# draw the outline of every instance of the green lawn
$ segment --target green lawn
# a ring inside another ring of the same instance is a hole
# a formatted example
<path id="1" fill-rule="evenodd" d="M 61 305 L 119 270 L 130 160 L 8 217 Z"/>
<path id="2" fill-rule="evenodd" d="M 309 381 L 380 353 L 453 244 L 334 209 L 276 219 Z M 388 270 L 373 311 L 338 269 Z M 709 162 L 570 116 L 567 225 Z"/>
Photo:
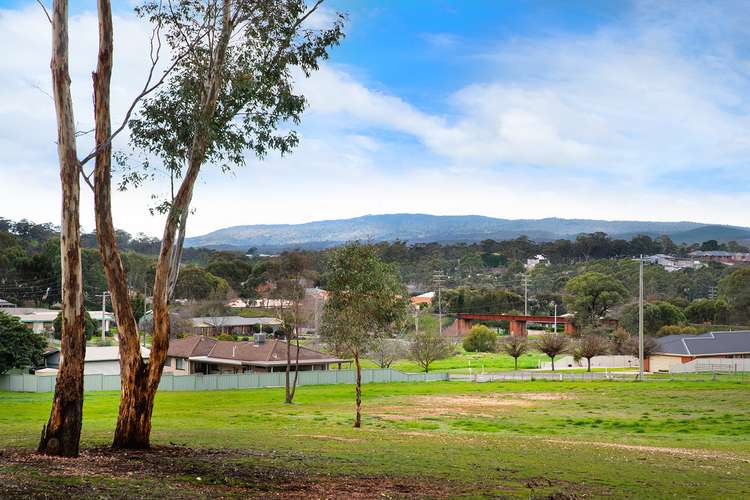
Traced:
<path id="1" fill-rule="evenodd" d="M 272 389 L 158 394 L 151 439 L 158 449 L 151 453 L 115 453 L 99 447 L 109 443 L 115 422 L 118 394 L 105 392 L 86 393 L 83 445 L 87 450 L 81 459 L 60 461 L 29 457 L 48 414 L 52 394 L 0 393 L 0 479 L 0 497 L 58 496 L 91 497 L 134 496 L 183 498 L 209 496 L 417 497 L 501 496 L 529 498 L 660 498 L 671 497 L 712 498 L 748 498 L 750 491 L 750 385 L 724 382 L 589 382 L 571 383 L 540 381 L 478 384 L 457 382 L 373 384 L 364 387 L 364 428 L 352 429 L 353 388 L 349 386 L 301 387 L 294 405 L 283 405 L 283 389 Z"/>
<path id="2" fill-rule="evenodd" d="M 453 373 L 469 373 L 470 368 L 473 374 L 482 371 L 487 372 L 510 371 L 514 369 L 514 361 L 512 357 L 503 353 L 469 353 L 461 350 L 461 352 L 449 358 L 434 362 L 430 367 L 430 371 L 445 371 Z M 519 358 L 519 369 L 535 369 L 539 367 L 539 361 L 544 362 L 550 361 L 548 357 L 542 353 L 536 351 L 532 351 Z M 416 362 L 405 360 L 400 360 L 392 364 L 391 368 L 406 372 L 419 372 L 424 370 Z M 376 364 L 366 359 L 363 366 L 367 368 L 377 368 Z"/>

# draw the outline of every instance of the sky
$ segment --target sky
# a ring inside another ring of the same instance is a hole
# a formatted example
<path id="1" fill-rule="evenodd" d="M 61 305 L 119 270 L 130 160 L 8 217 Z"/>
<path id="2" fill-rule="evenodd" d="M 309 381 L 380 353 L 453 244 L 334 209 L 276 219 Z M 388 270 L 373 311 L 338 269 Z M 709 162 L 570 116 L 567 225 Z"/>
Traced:
<path id="1" fill-rule="evenodd" d="M 347 13 L 346 37 L 314 75 L 295 82 L 309 103 L 299 127 L 300 144 L 290 155 L 248 159 L 247 165 L 227 173 L 207 164 L 197 185 L 187 232 L 194 236 L 232 225 L 293 223 L 385 213 L 474 214 L 506 218 L 550 217 L 672 221 L 681 220 L 750 226 L 750 23 L 749 1 L 652 0 L 616 1 L 555 0 L 455 1 L 441 0 L 327 0 L 312 22 L 325 27 L 337 11 Z M 56 160 L 54 112 L 49 72 L 50 26 L 36 2 L 0 1 L 0 152 L 0 217 L 58 223 L 60 214 L 59 172 Z M 134 16 L 131 2 L 115 2 L 115 67 L 112 83 L 113 123 L 120 123 L 126 107 L 144 81 L 148 62 L 149 26 Z M 96 57 L 96 4 L 74 0 L 71 4 L 71 74 L 77 127 L 83 131 L 93 128 L 91 77 Z M 114 195 L 115 225 L 130 232 L 159 236 L 165 220 L 148 211 L 169 187 L 163 175 L 142 188 Z M 93 196 L 83 184 L 82 226 L 88 231 L 94 228 Z M 81 157 L 91 150 L 91 136 L 78 139 Z M 127 150 L 127 139 L 117 140 L 115 149 Z"/>

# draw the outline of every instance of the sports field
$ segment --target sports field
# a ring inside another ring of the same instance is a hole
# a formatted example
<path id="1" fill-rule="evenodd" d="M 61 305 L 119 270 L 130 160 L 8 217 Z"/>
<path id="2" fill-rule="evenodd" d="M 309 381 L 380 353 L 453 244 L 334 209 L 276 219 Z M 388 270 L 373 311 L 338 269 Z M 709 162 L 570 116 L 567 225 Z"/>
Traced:
<path id="1" fill-rule="evenodd" d="M 468 497 L 575 498 L 750 498 L 750 385 L 726 382 L 538 382 L 482 383 L 457 382 L 372 384 L 364 387 L 364 428 L 352 429 L 353 388 L 348 386 L 301 387 L 294 405 L 283 405 L 283 389 L 178 393 L 159 393 L 153 423 L 153 451 L 116 453 L 107 449 L 116 418 L 118 393 L 87 393 L 83 437 L 85 451 L 79 459 L 49 459 L 31 454 L 49 410 L 51 394 L 0 393 L 0 497 L 53 498 L 163 497 L 168 498 L 223 497 L 339 498 Z"/>

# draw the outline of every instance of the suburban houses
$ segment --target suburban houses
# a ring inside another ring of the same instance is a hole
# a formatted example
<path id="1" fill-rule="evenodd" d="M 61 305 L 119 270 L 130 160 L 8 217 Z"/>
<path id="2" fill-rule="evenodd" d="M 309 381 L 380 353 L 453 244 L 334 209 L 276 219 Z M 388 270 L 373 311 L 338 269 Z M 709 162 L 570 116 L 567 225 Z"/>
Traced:
<path id="1" fill-rule="evenodd" d="M 670 335 L 656 339 L 657 347 L 654 352 L 647 360 L 646 369 L 653 372 L 664 371 L 670 371 L 670 367 L 675 364 L 684 364 L 699 359 L 750 359 L 750 331 L 737 331 L 733 332 L 710 332 L 699 335 Z"/>
<path id="2" fill-rule="evenodd" d="M 229 374 L 259 372 L 272 372 L 285 371 L 287 363 L 287 342 L 275 339 L 266 339 L 264 334 L 255 334 L 253 341 L 224 341 L 204 336 L 196 336 L 170 341 L 164 372 L 170 372 L 176 375 L 205 374 Z M 299 347 L 299 356 L 295 345 L 290 348 L 293 370 L 296 363 L 300 371 L 321 370 L 328 370 L 330 365 L 336 365 L 340 369 L 348 360 L 303 347 Z"/>
<path id="3" fill-rule="evenodd" d="M 282 326 L 282 321 L 277 318 L 269 317 L 261 317 L 249 318 L 238 316 L 206 316 L 202 317 L 189 318 L 193 328 L 193 333 L 197 335 L 214 336 L 225 334 L 245 336 L 251 336 L 255 333 L 265 330 L 271 330 L 267 333 L 275 333 Z"/>
<path id="4" fill-rule="evenodd" d="M 84 364 L 84 375 L 100 374 L 103 375 L 120 375 L 120 367 L 119 346 L 111 346 L 99 347 L 91 346 L 86 349 Z M 45 363 L 44 368 L 38 369 L 35 373 L 39 375 L 53 375 L 57 373 L 62 358 L 60 349 L 56 348 L 52 348 L 45 351 L 44 358 Z M 150 354 L 150 350 L 142 345 L 141 350 L 141 355 L 144 359 L 148 359 Z"/>

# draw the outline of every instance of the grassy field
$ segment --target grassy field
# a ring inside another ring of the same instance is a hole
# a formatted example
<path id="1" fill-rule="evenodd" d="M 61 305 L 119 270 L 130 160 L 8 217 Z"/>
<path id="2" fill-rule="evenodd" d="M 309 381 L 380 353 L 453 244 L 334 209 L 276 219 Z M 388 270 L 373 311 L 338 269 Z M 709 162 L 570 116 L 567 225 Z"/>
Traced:
<path id="1" fill-rule="evenodd" d="M 469 369 L 474 373 L 482 371 L 489 372 L 510 371 L 514 369 L 514 361 L 512 357 L 503 353 L 469 353 L 462 350 L 457 354 L 448 358 L 434 362 L 430 367 L 430 371 L 444 371 L 454 373 L 469 373 Z M 548 357 L 542 353 L 536 351 L 532 351 L 519 358 L 519 369 L 535 369 L 539 367 L 539 360 L 543 363 L 549 361 Z M 405 360 L 399 360 L 390 367 L 405 372 L 419 372 L 424 370 L 416 362 Z M 364 366 L 368 368 L 377 368 L 376 364 L 366 359 Z"/>
<path id="2" fill-rule="evenodd" d="M 750 491 L 750 387 L 746 384 L 718 382 L 570 382 L 372 384 L 364 387 L 364 428 L 352 429 L 353 389 L 348 386 L 301 387 L 294 405 L 283 405 L 283 389 L 159 394 L 153 422 L 153 452 L 115 453 L 106 448 L 113 430 L 118 400 L 117 393 L 86 393 L 83 444 L 86 450 L 80 459 L 52 460 L 30 454 L 49 411 L 51 394 L 0 393 L 0 497 L 226 497 L 399 498 L 403 497 L 642 498 L 748 498 Z"/>

